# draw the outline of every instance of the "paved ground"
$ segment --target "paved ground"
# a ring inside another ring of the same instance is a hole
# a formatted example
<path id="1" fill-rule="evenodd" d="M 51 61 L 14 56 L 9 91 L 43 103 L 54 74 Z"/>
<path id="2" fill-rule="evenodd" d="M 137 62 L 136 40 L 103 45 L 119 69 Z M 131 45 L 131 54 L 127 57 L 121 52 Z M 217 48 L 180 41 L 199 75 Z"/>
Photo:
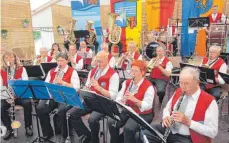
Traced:
<path id="1" fill-rule="evenodd" d="M 22 122 L 22 126 L 23 127 L 19 128 L 19 134 L 17 138 L 11 138 L 10 140 L 6 141 L 1 140 L 2 143 L 31 143 L 37 136 L 36 128 L 36 124 L 35 117 L 33 118 L 34 134 L 32 137 L 26 137 L 24 132 L 23 115 L 23 111 L 18 111 L 17 114 L 17 120 L 18 120 Z M 219 120 L 219 132 L 217 136 L 214 140 L 213 142 L 216 143 L 229 143 L 229 132 L 227 132 L 229 121 L 229 117 L 227 114 L 226 116 L 220 117 Z M 156 104 L 155 109 L 156 113 L 153 122 L 153 124 L 158 123 L 161 121 L 161 108 L 159 104 L 158 103 L 158 99 L 155 100 L 157 101 Z M 225 99 L 225 103 L 226 103 L 224 107 L 223 108 L 223 112 L 227 113 L 228 111 L 228 101 L 229 100 Z M 60 135 L 58 135 L 53 138 L 53 141 L 58 142 L 60 138 Z M 163 106 L 165 105 L 168 99 L 169 98 L 165 98 L 165 99 L 162 105 Z M 75 136 L 75 142 L 77 142 L 77 136 Z M 101 137 L 101 141 L 102 143 L 102 139 Z"/>

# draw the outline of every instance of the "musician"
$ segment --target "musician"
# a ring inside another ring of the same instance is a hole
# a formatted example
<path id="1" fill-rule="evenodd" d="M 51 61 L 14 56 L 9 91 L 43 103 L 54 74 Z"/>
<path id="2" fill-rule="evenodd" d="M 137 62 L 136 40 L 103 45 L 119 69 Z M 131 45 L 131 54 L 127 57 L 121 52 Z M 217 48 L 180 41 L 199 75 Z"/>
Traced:
<path id="1" fill-rule="evenodd" d="M 150 72 L 150 77 L 149 75 L 151 82 L 156 86 L 157 92 L 158 97 L 159 95 L 159 103 L 161 104 L 163 100 L 165 93 L 165 89 L 167 82 L 168 84 L 169 77 L 171 73 L 173 66 L 171 61 L 165 56 L 166 52 L 166 48 L 160 45 L 156 48 L 156 53 L 157 57 L 156 58 L 152 58 L 148 66 L 149 67 L 153 69 Z"/>
<path id="2" fill-rule="evenodd" d="M 140 60 L 137 60 L 132 62 L 131 69 L 131 75 L 133 79 L 129 79 L 123 82 L 122 87 L 117 96 L 116 101 L 121 102 L 129 106 L 137 113 L 146 121 L 149 123 L 152 121 L 154 115 L 153 110 L 153 102 L 155 94 L 155 90 L 150 81 L 148 81 L 145 77 L 146 70 L 146 66 L 144 62 Z M 118 122 L 113 119 L 109 118 L 108 122 L 109 126 L 110 135 L 111 135 L 110 143 L 118 143 L 119 141 L 119 128 L 123 126 L 124 126 L 123 131 L 124 129 L 124 142 L 127 143 L 134 143 L 135 141 L 135 134 L 140 128 L 139 124 L 131 118 L 129 118 L 129 117 L 125 111 L 122 111 L 121 114 L 122 121 Z"/>
<path id="3" fill-rule="evenodd" d="M 89 48 L 87 46 L 85 41 L 81 41 L 80 43 L 80 47 L 79 51 L 84 52 L 88 54 L 93 54 L 93 51 Z"/>
<path id="4" fill-rule="evenodd" d="M 20 61 L 16 54 L 10 51 L 5 51 L 2 56 L 1 63 L 2 63 L 1 70 L 1 76 L 0 80 L 1 88 L 1 97 L 0 95 L 1 103 L 1 120 L 3 124 L 7 129 L 7 131 L 5 135 L 3 137 L 4 140 L 8 140 L 13 134 L 13 130 L 11 126 L 11 119 L 7 110 L 11 107 L 9 100 L 6 100 L 10 98 L 9 97 L 8 93 L 6 91 L 2 91 L 5 89 L 6 90 L 8 86 L 8 80 L 13 79 L 18 80 L 16 79 L 28 80 L 28 76 L 26 71 L 24 67 L 20 66 Z M 28 99 L 15 99 L 15 105 L 19 105 L 23 106 L 24 110 L 25 131 L 27 136 L 31 136 L 33 135 L 32 124 L 32 114 L 31 116 L 32 109 L 32 105 L 30 100 Z M 8 69 L 9 73 L 7 71 Z"/>
<path id="5" fill-rule="evenodd" d="M 208 16 L 210 21 L 210 23 L 225 23 L 226 19 L 226 16 L 223 14 L 218 12 L 218 6 L 216 5 L 215 4 L 212 8 L 212 13 Z"/>
<path id="6" fill-rule="evenodd" d="M 119 77 L 115 70 L 108 66 L 108 55 L 109 54 L 104 51 L 100 51 L 96 56 L 97 63 L 97 67 L 92 69 L 89 73 L 89 75 L 86 83 L 86 87 L 90 88 L 90 91 L 93 91 L 106 97 L 113 99 L 115 99 L 118 92 L 119 82 Z M 85 108 L 86 109 L 82 110 L 78 108 L 73 108 L 68 111 L 67 114 L 71 114 L 69 119 L 70 125 L 76 132 L 79 137 L 81 137 L 81 142 L 84 143 L 89 143 L 90 139 L 93 143 L 99 143 L 99 131 L 100 127 L 99 120 L 102 120 L 100 119 L 106 115 L 97 112 L 92 109 L 88 108 L 85 104 Z M 81 118 L 81 116 L 88 115 L 86 114 L 91 113 L 89 118 L 88 120 L 91 131 L 91 133 L 88 129 L 83 122 Z"/>
<path id="7" fill-rule="evenodd" d="M 68 56 L 70 63 L 71 61 L 72 67 L 76 70 L 82 70 L 83 68 L 83 58 L 79 55 L 77 53 L 77 49 L 75 44 L 69 44 L 69 58 Z"/>
<path id="8" fill-rule="evenodd" d="M 34 61 L 34 65 L 36 65 L 42 63 L 52 62 L 56 62 L 56 61 L 53 57 L 49 56 L 48 55 L 48 50 L 46 48 L 42 47 L 41 49 L 40 47 L 40 56 L 37 57 Z"/>
<path id="9" fill-rule="evenodd" d="M 124 69 L 129 69 L 131 68 L 131 64 L 133 60 L 142 60 L 142 56 L 137 50 L 136 43 L 133 41 L 132 41 L 128 43 L 128 46 L 129 52 L 125 53 L 122 54 L 121 58 L 116 64 L 117 67 L 120 67 Z"/>
<path id="10" fill-rule="evenodd" d="M 45 82 L 62 85 L 63 86 L 72 87 L 76 89 L 76 91 L 78 91 L 80 87 L 80 83 L 79 78 L 77 73 L 73 68 L 68 66 L 68 57 L 66 53 L 59 53 L 57 56 L 57 67 L 52 69 L 49 71 L 47 76 Z M 53 100 L 40 100 L 39 105 L 38 103 L 37 110 L 38 116 L 40 120 L 40 123 L 45 140 L 52 138 L 53 134 L 53 130 L 51 126 L 50 121 L 49 113 L 53 111 L 56 108 L 58 108 L 58 112 L 57 114 L 60 118 L 62 126 L 62 134 L 66 136 L 66 132 L 67 128 L 66 123 L 66 111 L 71 108 L 71 107 L 61 103 L 57 103 Z"/>
<path id="11" fill-rule="evenodd" d="M 208 93 L 212 95 L 218 100 L 220 97 L 220 88 L 219 84 L 221 85 L 225 84 L 225 82 L 222 78 L 218 73 L 219 72 L 223 73 L 227 73 L 227 66 L 225 62 L 222 58 L 219 57 L 221 51 L 221 47 L 214 45 L 209 48 L 209 57 L 205 57 L 202 62 L 202 66 L 206 66 L 210 68 L 210 69 L 214 69 L 216 71 L 215 75 L 216 74 L 215 80 L 218 85 L 210 84 L 206 84 L 205 87 L 206 88 Z"/>
<path id="12" fill-rule="evenodd" d="M 197 69 L 190 67 L 186 67 L 181 70 L 180 76 L 180 88 L 176 90 L 176 91 L 167 104 L 163 111 L 162 124 L 152 126 L 158 131 L 163 134 L 165 133 L 165 128 L 171 127 L 171 131 L 167 138 L 167 142 L 172 143 L 182 142 L 183 143 L 211 143 L 211 140 L 217 135 L 218 129 L 218 107 L 216 102 L 213 97 L 204 91 L 200 89 L 199 82 L 199 77 L 200 73 Z M 156 135 L 157 134 L 147 131 L 146 130 L 145 134 L 149 141 L 155 143 L 161 143 L 161 142 Z M 183 99 L 180 103 L 180 98 L 183 93 L 184 95 Z M 176 110 L 179 105 L 179 108 L 176 112 Z"/>
<path id="13" fill-rule="evenodd" d="M 61 52 L 61 51 L 60 47 L 58 43 L 53 43 L 52 46 L 51 51 L 48 52 L 48 56 L 50 56 L 54 58 L 56 58 L 56 55 Z"/>

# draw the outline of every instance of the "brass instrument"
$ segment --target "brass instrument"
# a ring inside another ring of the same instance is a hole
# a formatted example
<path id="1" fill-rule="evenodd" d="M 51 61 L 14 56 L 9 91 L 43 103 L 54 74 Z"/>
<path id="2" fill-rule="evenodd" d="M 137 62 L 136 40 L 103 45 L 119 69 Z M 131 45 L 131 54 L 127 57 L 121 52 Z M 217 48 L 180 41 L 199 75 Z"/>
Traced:
<path id="1" fill-rule="evenodd" d="M 171 128 L 174 124 L 175 123 L 173 119 L 172 122 L 172 123 L 170 127 L 166 128 L 163 138 L 164 140 L 168 140 L 167 139 L 171 131 Z M 181 96 L 182 97 L 180 97 L 175 109 L 175 111 L 178 111 L 183 100 L 185 94 L 183 91 Z"/>
<path id="2" fill-rule="evenodd" d="M 37 59 L 34 64 L 36 65 L 40 65 L 41 63 L 45 63 L 46 62 L 44 57 L 41 57 L 37 58 Z"/>
<path id="3" fill-rule="evenodd" d="M 152 70 L 158 62 L 160 59 L 161 58 L 157 57 L 153 59 L 152 59 L 148 65 L 147 67 L 147 71 L 149 72 L 153 71 Z"/>
<path id="4" fill-rule="evenodd" d="M 108 36 L 109 43 L 110 42 L 113 44 L 118 44 L 120 42 L 121 36 L 121 31 L 122 31 L 121 27 L 116 25 L 115 23 L 116 17 L 117 19 L 118 14 L 114 13 L 110 13 L 109 16 L 109 28 L 110 34 Z"/>
<path id="5" fill-rule="evenodd" d="M 90 31 L 89 32 L 89 38 L 87 42 L 90 44 L 88 45 L 93 45 L 94 41 L 95 43 L 96 37 L 95 32 L 91 30 L 93 25 L 94 21 L 88 20 L 86 26 L 86 30 Z"/>
<path id="6" fill-rule="evenodd" d="M 67 37 L 67 40 L 72 44 L 73 44 L 77 41 L 76 40 L 73 30 L 74 32 L 74 28 L 76 21 L 77 20 L 72 19 L 70 22 L 70 28 L 69 33 Z"/>
<path id="7" fill-rule="evenodd" d="M 73 59 L 74 57 L 75 56 L 70 53 L 68 53 L 68 61 L 71 62 L 72 67 L 75 67 L 76 63 L 72 63 L 71 61 L 72 57 Z"/>

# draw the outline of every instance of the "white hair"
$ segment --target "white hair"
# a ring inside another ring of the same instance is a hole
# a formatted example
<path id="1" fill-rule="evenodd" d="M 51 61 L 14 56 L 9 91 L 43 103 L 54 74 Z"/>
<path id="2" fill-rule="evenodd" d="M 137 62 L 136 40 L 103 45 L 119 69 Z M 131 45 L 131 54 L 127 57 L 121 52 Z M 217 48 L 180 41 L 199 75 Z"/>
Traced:
<path id="1" fill-rule="evenodd" d="M 217 51 L 219 54 L 221 51 L 221 47 L 216 45 L 212 45 L 211 47 L 210 45 L 209 51 L 212 49 L 218 50 Z"/>
<path id="2" fill-rule="evenodd" d="M 200 76 L 200 72 L 198 68 L 191 67 L 187 66 L 188 67 L 185 67 L 181 70 L 180 75 L 183 74 L 187 74 L 187 73 L 193 76 L 193 79 L 199 80 Z"/>

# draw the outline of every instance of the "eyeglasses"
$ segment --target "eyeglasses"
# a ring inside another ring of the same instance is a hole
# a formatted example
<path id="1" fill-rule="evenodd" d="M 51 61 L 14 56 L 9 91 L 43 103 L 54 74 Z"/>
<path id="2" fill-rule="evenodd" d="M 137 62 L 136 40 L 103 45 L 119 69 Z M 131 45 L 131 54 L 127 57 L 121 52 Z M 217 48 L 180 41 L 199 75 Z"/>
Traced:
<path id="1" fill-rule="evenodd" d="M 191 84 L 192 83 L 186 82 L 181 82 L 180 80 L 179 85 L 182 85 L 187 86 Z"/>

